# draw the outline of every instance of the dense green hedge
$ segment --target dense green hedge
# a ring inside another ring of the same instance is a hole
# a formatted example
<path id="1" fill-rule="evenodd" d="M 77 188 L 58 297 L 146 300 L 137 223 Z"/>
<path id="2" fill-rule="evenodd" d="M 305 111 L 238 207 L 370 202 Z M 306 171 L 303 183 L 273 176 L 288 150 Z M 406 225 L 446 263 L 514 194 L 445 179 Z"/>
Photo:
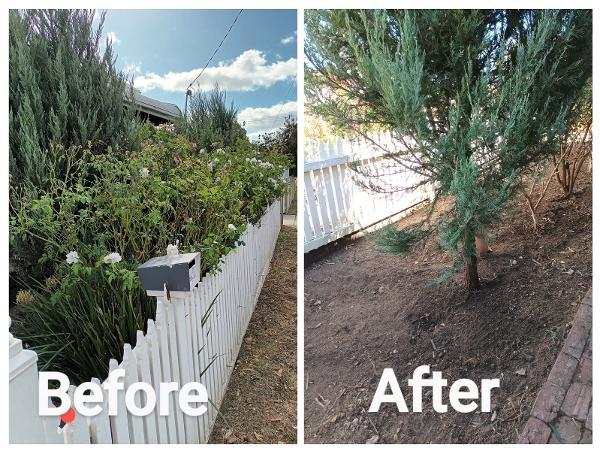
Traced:
<path id="1" fill-rule="evenodd" d="M 61 173 L 64 169 L 47 150 L 52 146 L 83 146 L 97 153 L 102 152 L 109 146 L 134 144 L 134 109 L 123 109 L 124 96 L 131 95 L 125 75 L 117 70 L 110 42 L 103 42 L 104 13 L 98 15 L 98 27 L 94 23 L 94 11 L 82 10 L 33 10 L 11 10 L 9 16 L 9 155 L 11 184 L 33 191 L 47 189 L 53 172 Z"/>
<path id="2" fill-rule="evenodd" d="M 110 356 L 119 357 L 124 342 L 134 342 L 136 329 L 144 329 L 147 318 L 154 314 L 154 306 L 141 290 L 135 271 L 137 265 L 152 257 L 165 254 L 168 245 L 178 245 L 179 251 L 199 251 L 202 255 L 202 271 L 218 270 L 220 258 L 235 247 L 248 222 L 257 222 L 269 205 L 283 194 L 282 174 L 287 164 L 286 158 L 276 153 L 258 153 L 252 144 L 240 140 L 234 148 L 218 149 L 212 152 L 198 148 L 185 137 L 174 132 L 172 126 L 156 127 L 141 124 L 142 148 L 138 151 L 122 151 L 118 154 L 110 147 L 105 154 L 95 154 L 87 148 L 53 149 L 65 158 L 65 176 L 50 177 L 48 191 L 34 196 L 21 193 L 12 207 L 10 226 L 11 251 L 20 268 L 27 268 L 16 276 L 23 287 L 17 298 L 19 304 L 14 321 L 16 332 L 28 344 L 38 349 L 42 365 L 64 372 L 79 381 L 102 375 Z"/>

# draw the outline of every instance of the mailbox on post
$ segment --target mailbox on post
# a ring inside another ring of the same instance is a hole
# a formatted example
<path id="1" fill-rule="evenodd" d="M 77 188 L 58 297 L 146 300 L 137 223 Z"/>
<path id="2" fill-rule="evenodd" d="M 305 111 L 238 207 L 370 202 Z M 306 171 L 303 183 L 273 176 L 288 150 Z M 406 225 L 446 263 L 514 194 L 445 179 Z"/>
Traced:
<path id="1" fill-rule="evenodd" d="M 163 292 L 165 283 L 169 292 L 189 292 L 200 282 L 200 270 L 201 262 L 200 253 L 187 253 L 185 254 L 169 255 L 156 257 L 151 259 L 139 266 L 137 270 L 143 289 L 149 292 Z"/>

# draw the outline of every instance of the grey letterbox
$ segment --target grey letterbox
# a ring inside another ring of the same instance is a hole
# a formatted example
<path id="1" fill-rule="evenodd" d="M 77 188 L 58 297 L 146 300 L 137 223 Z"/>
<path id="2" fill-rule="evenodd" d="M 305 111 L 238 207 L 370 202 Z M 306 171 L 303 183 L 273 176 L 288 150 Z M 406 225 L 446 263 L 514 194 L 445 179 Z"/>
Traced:
<path id="1" fill-rule="evenodd" d="M 188 253 L 169 256 L 162 256 L 153 258 L 138 267 L 137 272 L 144 290 L 149 291 L 163 291 L 165 282 L 169 291 L 190 291 L 200 280 L 200 264 L 201 262 L 200 253 Z"/>

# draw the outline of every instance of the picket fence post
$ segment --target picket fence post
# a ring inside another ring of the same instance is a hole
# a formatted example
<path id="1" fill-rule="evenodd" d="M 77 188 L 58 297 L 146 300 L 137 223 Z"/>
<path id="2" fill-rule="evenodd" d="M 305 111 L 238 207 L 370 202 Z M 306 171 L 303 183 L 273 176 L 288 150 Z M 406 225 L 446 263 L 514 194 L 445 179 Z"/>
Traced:
<path id="1" fill-rule="evenodd" d="M 9 435 L 11 443 L 47 443 L 44 421 L 38 414 L 38 391 L 39 383 L 37 365 L 38 356 L 34 351 L 23 349 L 22 341 L 15 338 L 9 332 Z M 9 317 L 9 328 L 11 321 Z"/>

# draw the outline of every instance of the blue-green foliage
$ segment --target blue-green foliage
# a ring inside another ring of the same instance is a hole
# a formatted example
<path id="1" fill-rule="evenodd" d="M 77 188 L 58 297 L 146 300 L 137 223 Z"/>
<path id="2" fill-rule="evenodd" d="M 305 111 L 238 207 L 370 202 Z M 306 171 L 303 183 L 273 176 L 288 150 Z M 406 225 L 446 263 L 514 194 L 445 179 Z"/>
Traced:
<path id="1" fill-rule="evenodd" d="M 475 236 L 486 234 L 518 190 L 520 177 L 529 167 L 553 154 L 576 113 L 574 106 L 591 74 L 591 10 L 317 10 L 306 13 L 307 32 L 305 78 L 309 111 L 325 118 L 338 129 L 348 133 L 364 135 L 374 128 L 390 130 L 402 143 L 391 149 L 386 158 L 404 168 L 409 168 L 422 176 L 420 183 L 430 182 L 436 191 L 436 198 L 447 200 L 445 214 L 434 224 L 423 224 L 431 233 L 435 232 L 444 247 L 462 261 L 475 255 Z M 414 232 L 388 231 L 381 236 L 382 248 L 404 252 L 413 241 Z"/>

